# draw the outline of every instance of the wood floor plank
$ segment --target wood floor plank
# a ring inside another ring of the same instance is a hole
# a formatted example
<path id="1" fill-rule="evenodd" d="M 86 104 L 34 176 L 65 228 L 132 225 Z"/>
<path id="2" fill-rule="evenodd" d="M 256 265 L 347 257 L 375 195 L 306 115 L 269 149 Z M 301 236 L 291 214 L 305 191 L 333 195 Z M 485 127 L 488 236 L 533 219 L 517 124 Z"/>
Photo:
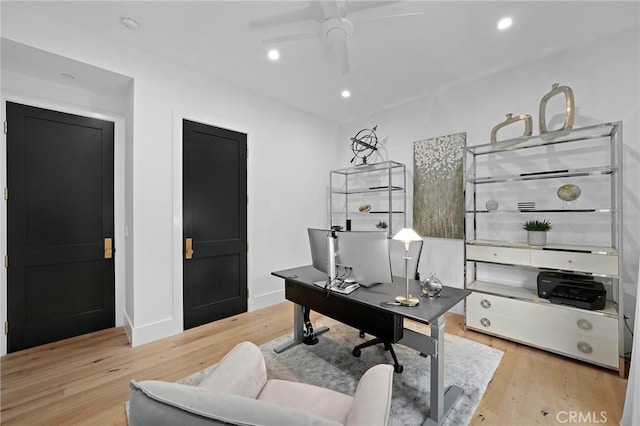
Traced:
<path id="1" fill-rule="evenodd" d="M 2 425 L 126 425 L 124 405 L 129 396 L 128 381 L 153 379 L 173 381 L 194 373 L 218 361 L 237 343 L 247 340 L 260 345 L 291 331 L 293 316 L 292 304 L 285 302 L 264 309 L 239 315 L 189 330 L 174 336 L 134 348 L 130 347 L 123 329 L 114 328 L 10 354 L 0 359 L 0 389 L 1 405 L 0 418 Z M 446 331 L 504 351 L 504 357 L 472 419 L 472 425 L 556 425 L 573 413 L 591 416 L 592 423 L 617 425 L 623 409 L 626 380 L 620 379 L 615 372 L 465 329 L 463 317 L 446 313 Z M 312 319 L 316 320 L 320 316 L 314 313 Z"/>

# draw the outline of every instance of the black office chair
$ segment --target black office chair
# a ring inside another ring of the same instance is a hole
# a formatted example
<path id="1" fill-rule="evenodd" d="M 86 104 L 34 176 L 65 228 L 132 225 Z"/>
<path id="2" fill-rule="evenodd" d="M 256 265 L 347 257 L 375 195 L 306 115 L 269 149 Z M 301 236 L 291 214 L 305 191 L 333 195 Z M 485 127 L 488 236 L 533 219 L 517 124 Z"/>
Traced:
<path id="1" fill-rule="evenodd" d="M 393 276 L 405 278 L 405 258 L 406 252 L 404 242 L 391 239 L 389 241 L 389 249 L 392 273 Z M 399 374 L 403 372 L 403 367 L 398 360 L 392 345 L 393 342 L 385 340 L 381 338 L 375 337 L 375 338 L 358 345 L 352 350 L 352 355 L 356 357 L 360 357 L 362 349 L 379 344 L 383 344 L 385 349 L 390 352 L 394 362 L 394 371 Z M 418 270 L 418 266 L 423 244 L 423 241 L 411 242 L 409 253 L 408 272 L 409 276 L 419 281 L 420 277 Z M 364 337 L 364 332 L 360 330 L 360 337 Z"/>

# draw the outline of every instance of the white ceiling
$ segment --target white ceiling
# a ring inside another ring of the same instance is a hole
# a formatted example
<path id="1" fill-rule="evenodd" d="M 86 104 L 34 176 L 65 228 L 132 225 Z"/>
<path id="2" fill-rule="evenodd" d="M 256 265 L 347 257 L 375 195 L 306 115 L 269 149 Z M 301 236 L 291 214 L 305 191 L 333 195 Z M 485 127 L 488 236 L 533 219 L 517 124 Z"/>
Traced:
<path id="1" fill-rule="evenodd" d="M 14 7 L 24 7 L 116 42 L 125 44 L 259 93 L 337 123 L 342 123 L 439 90 L 506 69 L 640 25 L 638 1 L 552 1 L 459 1 L 347 2 L 347 16 L 355 27 L 355 33 L 347 42 L 350 60 L 350 73 L 345 75 L 335 61 L 331 63 L 326 44 L 317 38 L 277 44 L 282 58 L 274 64 L 265 56 L 270 45 L 263 43 L 265 39 L 299 33 L 318 32 L 322 23 L 312 19 L 292 23 L 263 27 L 252 26 L 251 21 L 310 7 L 311 1 L 165 1 L 153 2 L 85 1 L 1 2 L 3 20 L 10 19 Z M 496 29 L 497 20 L 508 15 L 515 21 L 511 28 L 501 32 Z M 123 16 L 133 17 L 140 24 L 137 31 L 128 30 L 119 22 Z M 411 13 L 423 14 L 385 19 L 370 19 L 378 16 Z M 341 99 L 340 92 L 347 87 L 352 93 L 351 99 Z M 348 8 L 376 6 L 350 14 Z"/>

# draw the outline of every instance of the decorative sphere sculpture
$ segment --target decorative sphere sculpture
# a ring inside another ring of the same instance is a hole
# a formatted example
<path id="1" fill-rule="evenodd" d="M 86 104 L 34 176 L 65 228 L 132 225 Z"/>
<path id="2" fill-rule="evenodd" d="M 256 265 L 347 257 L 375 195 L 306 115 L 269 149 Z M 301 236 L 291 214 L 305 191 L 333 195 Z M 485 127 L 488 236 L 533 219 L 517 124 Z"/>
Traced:
<path id="1" fill-rule="evenodd" d="M 362 164 L 367 164 L 367 158 L 377 151 L 378 139 L 376 133 L 377 125 L 370 129 L 361 129 L 355 136 L 351 138 L 352 143 L 351 148 L 354 155 L 350 162 L 352 162 L 357 158 L 362 159 Z"/>
<path id="2" fill-rule="evenodd" d="M 581 189 L 577 185 L 571 184 L 564 184 L 558 188 L 557 193 L 557 197 L 564 201 L 569 202 L 577 200 L 581 195 Z"/>
<path id="3" fill-rule="evenodd" d="M 422 293 L 430 299 L 434 299 L 439 297 L 443 286 L 442 282 L 431 272 L 431 276 L 421 281 L 421 287 Z"/>

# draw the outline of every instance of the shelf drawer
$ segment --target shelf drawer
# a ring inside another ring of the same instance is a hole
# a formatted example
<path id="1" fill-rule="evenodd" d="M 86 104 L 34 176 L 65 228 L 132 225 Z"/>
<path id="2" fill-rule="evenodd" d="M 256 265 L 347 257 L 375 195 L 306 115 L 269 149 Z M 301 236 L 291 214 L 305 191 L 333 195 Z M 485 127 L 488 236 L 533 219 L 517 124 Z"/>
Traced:
<path id="1" fill-rule="evenodd" d="M 474 292 L 466 300 L 466 324 L 470 327 L 537 347 L 614 368 L 618 368 L 618 340 L 617 319 L 609 317 L 593 312 L 507 298 Z"/>
<path id="2" fill-rule="evenodd" d="M 605 255 L 589 253 L 584 253 L 568 252 L 548 250 L 531 250 L 530 257 L 531 266 L 573 271 L 589 272 L 594 273 L 614 275 L 618 275 L 618 257 L 615 255 Z"/>
<path id="3" fill-rule="evenodd" d="M 466 250 L 467 260 L 473 260 L 491 262 L 518 265 L 529 265 L 529 250 L 523 249 L 504 247 L 489 246 L 467 245 Z"/>

